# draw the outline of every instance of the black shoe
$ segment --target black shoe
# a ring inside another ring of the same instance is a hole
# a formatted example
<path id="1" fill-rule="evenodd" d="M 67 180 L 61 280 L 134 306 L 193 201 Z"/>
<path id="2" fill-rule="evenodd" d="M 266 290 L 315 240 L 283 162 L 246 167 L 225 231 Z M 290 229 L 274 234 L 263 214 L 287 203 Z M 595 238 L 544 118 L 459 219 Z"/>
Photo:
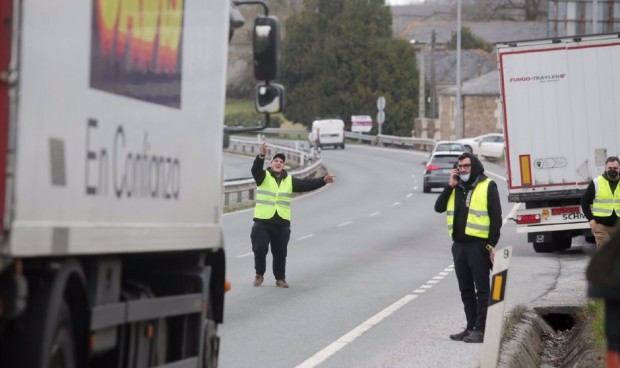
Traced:
<path id="1" fill-rule="evenodd" d="M 465 329 L 465 330 L 459 333 L 450 335 L 450 339 L 456 341 L 463 341 L 465 337 L 469 336 L 472 332 L 472 330 L 470 329 Z"/>
<path id="2" fill-rule="evenodd" d="M 475 330 L 472 332 L 467 336 L 463 338 L 463 341 L 467 343 L 482 343 L 484 339 L 484 333 L 479 330 Z"/>

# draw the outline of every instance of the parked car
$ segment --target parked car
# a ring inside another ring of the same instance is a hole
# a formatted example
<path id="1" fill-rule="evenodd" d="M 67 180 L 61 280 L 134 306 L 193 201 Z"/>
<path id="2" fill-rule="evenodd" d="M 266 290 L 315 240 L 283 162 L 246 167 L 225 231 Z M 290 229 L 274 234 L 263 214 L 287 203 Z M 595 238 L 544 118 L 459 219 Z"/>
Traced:
<path id="1" fill-rule="evenodd" d="M 469 152 L 463 144 L 459 142 L 453 141 L 438 141 L 433 148 L 431 154 L 438 151 L 445 151 L 450 152 L 448 151 L 457 152 Z"/>
<path id="2" fill-rule="evenodd" d="M 498 158 L 504 155 L 505 141 L 504 135 L 500 133 L 489 133 L 477 137 L 460 139 L 456 141 L 463 144 L 468 151 L 482 157 Z"/>
<path id="3" fill-rule="evenodd" d="M 452 170 L 462 152 L 446 151 L 437 151 L 432 154 L 430 159 L 426 164 L 423 176 L 423 193 L 429 193 L 432 188 L 443 188 L 448 184 Z"/>

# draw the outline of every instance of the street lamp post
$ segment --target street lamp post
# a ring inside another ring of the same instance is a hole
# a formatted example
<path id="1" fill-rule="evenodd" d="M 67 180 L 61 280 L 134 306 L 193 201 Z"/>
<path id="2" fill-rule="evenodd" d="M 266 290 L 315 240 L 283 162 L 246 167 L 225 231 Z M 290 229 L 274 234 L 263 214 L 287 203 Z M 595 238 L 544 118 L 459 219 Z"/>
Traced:
<path id="1" fill-rule="evenodd" d="M 457 0 L 457 30 L 456 69 L 456 95 L 454 120 L 455 128 L 455 134 L 457 140 L 463 138 L 463 129 L 461 109 L 461 0 Z"/>

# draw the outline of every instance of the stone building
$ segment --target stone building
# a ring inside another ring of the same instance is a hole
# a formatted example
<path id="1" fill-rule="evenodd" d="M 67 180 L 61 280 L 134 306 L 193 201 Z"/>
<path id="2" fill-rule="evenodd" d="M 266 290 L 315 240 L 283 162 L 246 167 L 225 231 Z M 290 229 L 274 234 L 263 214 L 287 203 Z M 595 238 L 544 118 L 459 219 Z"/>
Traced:
<path id="1" fill-rule="evenodd" d="M 463 138 L 472 137 L 493 132 L 502 133 L 503 127 L 500 99 L 499 72 L 495 70 L 478 77 L 464 82 L 461 89 L 463 130 Z M 452 86 L 441 91 L 438 100 L 438 107 L 440 139 L 449 140 L 456 139 L 454 120 L 456 95 L 456 87 Z"/>

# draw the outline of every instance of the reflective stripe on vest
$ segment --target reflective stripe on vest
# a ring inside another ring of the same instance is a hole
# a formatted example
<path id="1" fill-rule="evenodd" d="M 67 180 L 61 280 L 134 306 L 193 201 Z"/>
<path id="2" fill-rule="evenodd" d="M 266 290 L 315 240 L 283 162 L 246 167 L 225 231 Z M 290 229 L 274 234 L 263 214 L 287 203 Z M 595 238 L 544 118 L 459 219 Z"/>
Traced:
<path id="1" fill-rule="evenodd" d="M 591 207 L 593 215 L 597 217 L 610 217 L 615 210 L 616 215 L 620 215 L 620 190 L 616 189 L 614 193 L 612 193 L 609 182 L 603 176 L 599 176 L 593 180 L 595 188 L 595 197 Z"/>
<path id="2" fill-rule="evenodd" d="M 282 179 L 279 186 L 278 185 L 276 179 L 268 172 L 266 172 L 265 177 L 261 185 L 257 187 L 256 196 L 256 203 L 254 211 L 254 217 L 260 219 L 271 219 L 277 211 L 278 215 L 282 218 L 290 221 L 290 206 L 292 195 L 292 177 L 289 175 Z"/>
<path id="3" fill-rule="evenodd" d="M 488 206 L 487 202 L 488 196 L 488 187 L 492 180 L 488 178 L 478 183 L 475 187 L 472 193 L 467 216 L 465 234 L 471 236 L 487 239 L 489 235 L 490 225 L 490 217 L 488 213 Z M 447 215 L 446 219 L 450 236 L 452 236 L 453 231 L 455 200 L 455 189 L 453 189 L 448 201 L 447 208 Z"/>

